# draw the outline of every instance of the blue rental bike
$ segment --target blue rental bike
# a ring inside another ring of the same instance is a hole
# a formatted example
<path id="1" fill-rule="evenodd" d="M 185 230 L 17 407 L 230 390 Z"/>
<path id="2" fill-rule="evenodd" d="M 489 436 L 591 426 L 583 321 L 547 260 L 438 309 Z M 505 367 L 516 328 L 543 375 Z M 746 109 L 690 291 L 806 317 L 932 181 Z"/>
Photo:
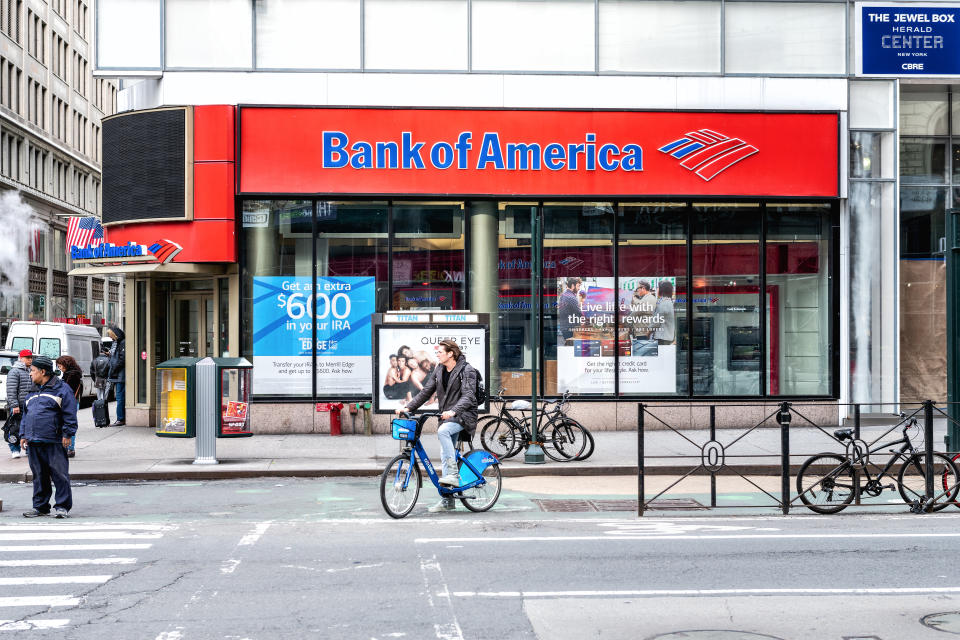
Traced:
<path id="1" fill-rule="evenodd" d="M 388 515 L 398 519 L 407 516 L 415 507 L 422 484 L 421 464 L 441 496 L 450 496 L 461 501 L 466 508 L 475 512 L 484 512 L 493 507 L 499 497 L 501 489 L 500 460 L 488 451 L 472 449 L 462 454 L 460 449 L 464 443 L 471 443 L 464 430 L 457 446 L 456 456 L 461 482 L 459 487 L 440 486 L 438 476 L 420 441 L 423 425 L 430 417 L 439 417 L 439 412 L 424 412 L 415 420 L 408 418 L 397 418 L 392 421 L 392 438 L 405 442 L 404 450 L 389 462 L 381 476 L 380 487 L 381 502 Z"/>

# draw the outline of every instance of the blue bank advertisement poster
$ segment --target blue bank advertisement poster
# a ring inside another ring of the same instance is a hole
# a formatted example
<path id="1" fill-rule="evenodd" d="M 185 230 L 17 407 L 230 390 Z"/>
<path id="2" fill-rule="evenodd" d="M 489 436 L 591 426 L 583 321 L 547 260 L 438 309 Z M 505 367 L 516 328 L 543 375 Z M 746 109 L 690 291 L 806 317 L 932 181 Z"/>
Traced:
<path id="1" fill-rule="evenodd" d="M 375 282 L 373 277 L 318 277 L 315 288 L 311 277 L 273 276 L 253 278 L 253 388 L 257 394 L 310 395 L 313 349 L 316 348 L 317 362 L 316 374 L 318 394 L 371 394 L 371 338 L 370 321 L 375 309 Z M 313 325 L 316 322 L 316 341 L 314 345 Z"/>
<path id="2" fill-rule="evenodd" d="M 957 52 L 960 45 L 960 4 L 935 3 L 925 4 L 898 4 L 878 3 L 858 5 L 857 19 L 859 23 L 861 74 L 868 75 L 901 76 L 948 75 L 960 74 L 960 57 Z"/>

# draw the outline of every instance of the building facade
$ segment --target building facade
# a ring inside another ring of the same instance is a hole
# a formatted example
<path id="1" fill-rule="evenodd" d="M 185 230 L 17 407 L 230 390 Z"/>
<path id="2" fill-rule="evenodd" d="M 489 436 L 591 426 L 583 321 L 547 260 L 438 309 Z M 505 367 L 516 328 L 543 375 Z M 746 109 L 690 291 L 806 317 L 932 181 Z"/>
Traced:
<path id="1" fill-rule="evenodd" d="M 127 370 L 137 369 L 134 414 L 146 425 L 155 404 L 152 366 L 172 356 L 226 354 L 253 360 L 254 428 L 266 431 L 322 430 L 327 420 L 313 411 L 315 401 L 370 399 L 382 387 L 371 373 L 372 343 L 364 313 L 467 309 L 491 316 L 490 390 L 527 397 L 535 369 L 541 395 L 569 391 L 606 425 L 634 425 L 637 400 L 687 402 L 808 400 L 827 405 L 824 416 L 844 417 L 847 402 L 886 403 L 945 395 L 942 337 L 943 277 L 935 233 L 952 196 L 952 97 L 947 79 L 862 73 L 858 51 L 859 4 L 844 2 L 529 0 L 149 1 L 134 3 L 99 0 L 96 75 L 136 79 L 119 95 L 120 113 L 104 122 L 105 154 L 126 152 L 113 175 L 106 156 L 104 222 L 115 243 L 151 246 L 149 264 L 127 265 L 128 334 L 137 336 Z M 137 172 L 153 178 L 135 198 L 128 188 Z M 412 347 L 406 359 L 422 363 L 425 350 Z"/>
<path id="2" fill-rule="evenodd" d="M 0 278 L 0 345 L 4 342 L 9 323 L 17 319 L 91 322 L 98 325 L 121 320 L 121 276 L 69 275 L 73 263 L 65 251 L 68 216 L 98 216 L 101 205 L 101 120 L 116 111 L 117 91 L 114 81 L 93 77 L 93 16 L 90 4 L 81 0 L 0 0 L 0 195 L 3 199 L 4 250 L 11 259 Z"/>

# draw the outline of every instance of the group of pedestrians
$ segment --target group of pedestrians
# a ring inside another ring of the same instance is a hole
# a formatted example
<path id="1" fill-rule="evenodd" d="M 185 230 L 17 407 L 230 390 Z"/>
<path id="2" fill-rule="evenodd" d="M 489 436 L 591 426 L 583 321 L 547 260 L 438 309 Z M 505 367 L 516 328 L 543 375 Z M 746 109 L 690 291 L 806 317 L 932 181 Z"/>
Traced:
<path id="1" fill-rule="evenodd" d="M 33 509 L 22 514 L 29 518 L 50 515 L 51 481 L 56 490 L 53 512 L 57 518 L 66 517 L 72 506 L 68 459 L 75 456 L 77 413 L 82 387 L 83 371 L 73 356 L 62 355 L 55 360 L 43 355 L 34 355 L 30 349 L 20 350 L 18 361 L 8 374 L 6 382 L 8 418 L 15 421 L 11 429 L 19 433 L 19 443 L 9 443 L 12 458 L 27 457 L 33 480 Z M 124 403 L 124 335 L 121 329 L 112 325 L 108 333 L 114 340 L 113 351 L 95 358 L 91 368 L 98 399 L 106 400 L 112 384 L 117 400 L 117 426 L 125 424 Z"/>

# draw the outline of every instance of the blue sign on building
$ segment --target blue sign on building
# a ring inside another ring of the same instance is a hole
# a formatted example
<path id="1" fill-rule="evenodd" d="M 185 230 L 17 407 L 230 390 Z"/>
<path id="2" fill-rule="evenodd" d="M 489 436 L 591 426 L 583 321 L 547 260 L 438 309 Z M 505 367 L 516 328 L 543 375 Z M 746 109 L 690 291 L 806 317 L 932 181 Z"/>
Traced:
<path id="1" fill-rule="evenodd" d="M 904 4 L 900 5 L 859 5 L 861 71 L 862 75 L 878 75 L 891 76 L 960 75 L 960 6 L 921 6 Z"/>

